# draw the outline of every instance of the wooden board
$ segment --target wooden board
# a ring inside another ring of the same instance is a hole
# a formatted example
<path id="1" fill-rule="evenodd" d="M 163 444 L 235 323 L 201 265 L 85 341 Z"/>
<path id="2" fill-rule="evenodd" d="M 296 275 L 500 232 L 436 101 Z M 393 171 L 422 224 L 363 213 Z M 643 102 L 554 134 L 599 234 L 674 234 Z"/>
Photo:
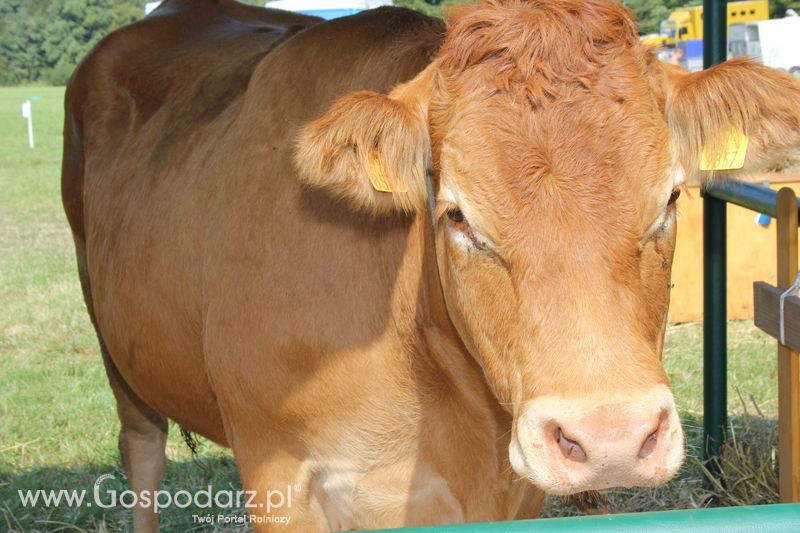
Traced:
<path id="1" fill-rule="evenodd" d="M 728 235 L 727 284 L 728 320 L 753 319 L 752 285 L 755 280 L 762 280 L 777 286 L 775 263 L 776 251 L 776 223 L 774 219 L 767 228 L 754 223 L 756 213 L 734 205 L 728 205 L 727 231 Z M 703 240 L 702 221 L 703 217 L 702 200 L 699 189 L 691 187 L 678 201 L 677 241 L 672 276 L 674 287 L 672 291 L 669 318 L 670 322 L 686 322 L 703 320 Z M 789 185 L 800 193 L 800 182 L 794 182 Z"/>
<path id="2" fill-rule="evenodd" d="M 779 487 L 781 502 L 800 502 L 800 363 L 797 351 L 779 343 L 777 353 L 778 360 L 779 426 Z M 792 286 L 798 273 L 798 219 L 797 196 L 791 188 L 785 187 L 778 192 L 777 209 L 777 269 L 778 287 L 785 290 Z M 788 316 L 784 316 L 784 328 L 788 325 Z"/>
<path id="3" fill-rule="evenodd" d="M 798 220 L 797 197 L 794 191 L 788 187 L 780 190 L 778 196 L 776 238 L 778 287 L 762 282 L 756 282 L 753 287 L 755 325 L 778 340 L 777 356 L 778 360 L 779 430 L 779 489 L 781 502 L 800 502 L 800 359 L 797 354 L 800 349 L 800 299 L 794 295 L 787 295 L 781 312 L 781 297 L 794 282 L 798 272 Z M 781 339 L 781 319 L 783 319 L 783 339 Z"/>
<path id="4" fill-rule="evenodd" d="M 756 326 L 777 340 L 780 340 L 780 297 L 784 290 L 764 282 L 755 282 L 753 286 L 753 296 L 755 313 L 754 322 Z M 800 298 L 795 296 L 785 298 L 785 321 L 784 325 L 786 346 L 795 351 L 800 351 Z"/>

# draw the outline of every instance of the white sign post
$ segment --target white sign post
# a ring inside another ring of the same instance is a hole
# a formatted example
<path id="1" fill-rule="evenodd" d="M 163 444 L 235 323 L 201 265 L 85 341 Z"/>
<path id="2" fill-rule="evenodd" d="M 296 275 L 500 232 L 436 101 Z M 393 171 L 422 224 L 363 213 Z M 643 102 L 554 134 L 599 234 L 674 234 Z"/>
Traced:
<path id="1" fill-rule="evenodd" d="M 32 108 L 30 100 L 26 100 L 22 105 L 22 117 L 27 119 L 28 129 L 28 141 L 30 149 L 34 148 L 34 142 L 32 122 Z"/>

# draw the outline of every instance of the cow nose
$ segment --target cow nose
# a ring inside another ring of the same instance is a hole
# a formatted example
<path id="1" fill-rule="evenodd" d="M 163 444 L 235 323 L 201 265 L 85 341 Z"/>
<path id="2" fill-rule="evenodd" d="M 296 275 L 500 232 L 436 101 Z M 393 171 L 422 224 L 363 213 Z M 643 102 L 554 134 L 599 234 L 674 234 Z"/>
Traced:
<path id="1" fill-rule="evenodd" d="M 555 397 L 540 397 L 527 403 L 516 422 L 516 430 L 510 446 L 511 464 L 518 474 L 527 477 L 545 491 L 556 494 L 568 494 L 590 490 L 600 490 L 613 487 L 652 486 L 665 482 L 678 472 L 683 460 L 683 434 L 671 393 L 666 386 L 658 386 L 657 390 L 596 405 L 596 401 Z"/>
<path id="2" fill-rule="evenodd" d="M 642 418 L 620 415 L 618 408 L 608 407 L 596 411 L 587 419 L 583 419 L 581 424 L 565 430 L 563 423 L 556 423 L 557 427 L 553 433 L 555 441 L 565 460 L 570 462 L 585 463 L 589 458 L 582 442 L 586 442 L 588 447 L 598 453 L 603 453 L 609 442 L 614 442 L 622 454 L 625 448 L 630 453 L 634 453 L 638 459 L 646 459 L 652 456 L 658 446 L 659 434 L 665 430 L 665 423 L 668 418 L 668 409 L 662 409 L 653 420 L 653 415 L 646 415 Z M 606 439 L 606 445 L 592 442 Z"/>

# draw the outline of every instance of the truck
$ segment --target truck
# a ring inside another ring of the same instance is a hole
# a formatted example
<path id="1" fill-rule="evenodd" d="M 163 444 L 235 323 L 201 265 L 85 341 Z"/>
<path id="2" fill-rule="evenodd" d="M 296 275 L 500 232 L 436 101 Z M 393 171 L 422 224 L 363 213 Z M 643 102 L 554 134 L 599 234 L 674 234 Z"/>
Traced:
<path id="1" fill-rule="evenodd" d="M 729 31 L 728 52 L 728 58 L 747 56 L 755 57 L 764 65 L 789 72 L 795 76 L 800 78 L 800 17 L 796 15 L 783 18 L 732 25 Z"/>
<path id="2" fill-rule="evenodd" d="M 668 48 L 678 52 L 678 56 L 682 65 L 691 70 L 700 70 L 702 66 L 703 50 L 702 46 L 703 36 L 703 5 L 697 6 L 688 6 L 675 9 L 670 15 L 668 19 L 661 22 L 659 34 L 649 34 L 641 37 L 642 43 L 658 48 Z M 768 0 L 746 0 L 727 3 L 727 23 L 728 27 L 735 24 L 765 20 L 769 19 L 769 7 Z"/>
<path id="3" fill-rule="evenodd" d="M 674 46 L 677 42 L 699 40 L 703 40 L 703 5 L 689 6 L 676 9 L 671 13 L 668 19 L 661 22 L 660 33 L 663 37 L 667 46 Z M 727 16 L 728 26 L 736 24 L 754 21 L 767 20 L 769 16 L 768 0 L 747 0 L 727 3 Z"/>
<path id="4" fill-rule="evenodd" d="M 676 9 L 672 12 L 667 20 L 662 21 L 660 29 L 661 33 L 657 36 L 649 35 L 642 37 L 642 42 L 651 46 L 667 49 L 667 55 L 674 56 L 673 60 L 689 70 L 695 71 L 703 69 L 703 6 L 687 6 Z M 739 2 L 731 2 L 727 4 L 728 32 L 732 25 L 769 19 L 769 0 L 747 0 Z"/>

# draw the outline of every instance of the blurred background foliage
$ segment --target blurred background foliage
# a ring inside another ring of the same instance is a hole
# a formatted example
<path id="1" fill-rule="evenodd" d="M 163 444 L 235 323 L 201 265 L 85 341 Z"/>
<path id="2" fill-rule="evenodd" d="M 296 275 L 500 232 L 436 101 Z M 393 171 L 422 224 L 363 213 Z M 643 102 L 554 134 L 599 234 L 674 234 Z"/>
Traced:
<path id="1" fill-rule="evenodd" d="M 1 0 L 0 5 L 0 85 L 15 85 L 35 83 L 54 85 L 64 85 L 78 62 L 101 38 L 120 26 L 136 21 L 144 15 L 144 0 Z M 623 0 L 636 15 L 641 34 L 658 32 L 659 23 L 677 6 L 699 4 L 703 0 Z M 395 0 L 396 5 L 415 9 L 434 16 L 442 16 L 449 6 L 475 0 Z M 800 11 L 800 0 L 770 0 L 772 17 L 782 17 L 788 7 Z M 263 1 L 248 0 L 247 3 L 263 5 Z"/>

